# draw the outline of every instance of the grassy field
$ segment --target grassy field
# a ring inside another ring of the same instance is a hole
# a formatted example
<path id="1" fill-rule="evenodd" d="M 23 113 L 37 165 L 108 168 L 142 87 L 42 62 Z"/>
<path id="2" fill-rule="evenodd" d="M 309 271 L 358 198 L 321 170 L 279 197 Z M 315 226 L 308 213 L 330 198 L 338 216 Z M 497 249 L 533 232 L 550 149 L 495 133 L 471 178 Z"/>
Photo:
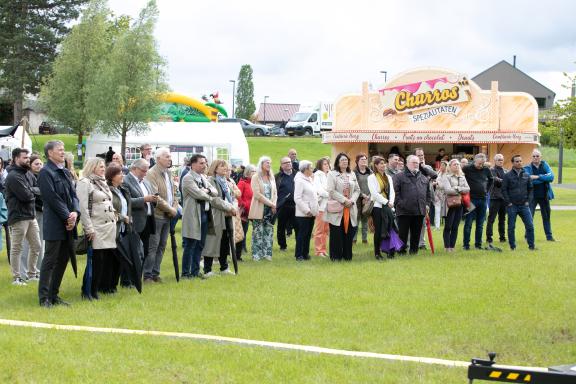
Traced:
<path id="1" fill-rule="evenodd" d="M 247 138 L 250 149 L 250 161 L 255 165 L 261 155 L 266 155 L 272 158 L 273 162 L 273 168 L 275 169 L 279 167 L 281 157 L 287 156 L 288 151 L 292 148 L 297 149 L 299 159 L 305 159 L 314 162 L 322 157 L 331 155 L 331 146 L 322 144 L 320 138 L 316 137 L 267 137 L 263 138 L 251 137 Z"/>
<path id="2" fill-rule="evenodd" d="M 535 218 L 538 252 L 528 252 L 519 220 L 517 233 L 518 249 L 511 253 L 503 243 L 504 252 L 472 251 L 446 254 L 441 245 L 441 232 L 433 231 L 437 252 L 433 257 L 429 251 L 384 262 L 374 261 L 370 245 L 357 244 L 352 263 L 335 263 L 317 257 L 307 263 L 297 263 L 293 258 L 294 241 L 290 237 L 288 252 L 282 253 L 275 244 L 272 262 L 243 262 L 238 276 L 218 277 L 205 281 L 175 281 L 171 259 L 167 252 L 162 267 L 163 284 L 146 285 L 142 296 L 131 290 L 120 289 L 117 294 L 92 303 L 80 300 L 81 275 L 85 261 L 80 256 L 78 280 L 68 269 L 60 294 L 73 305 L 45 310 L 37 306 L 37 286 L 15 287 L 9 284 L 11 277 L 4 250 L 0 256 L 0 318 L 54 323 L 199 333 L 363 351 L 465 360 L 496 350 L 499 363 L 538 366 L 566 364 L 576 362 L 576 279 L 576 267 L 571 250 L 576 248 L 572 227 L 576 212 L 553 212 L 553 227 L 558 243 L 545 243 L 539 212 Z M 466 369 L 282 351 L 158 337 L 92 334 L 49 330 L 37 330 L 0 326 L 0 382 L 118 382 L 301 383 L 462 383 L 466 381 Z M 329 154 L 329 147 L 309 138 L 249 138 L 253 162 L 263 153 L 277 161 L 292 147 L 297 148 L 300 159 L 314 159 Z M 576 199 L 576 191 L 556 188 L 559 201 L 568 204 Z"/>

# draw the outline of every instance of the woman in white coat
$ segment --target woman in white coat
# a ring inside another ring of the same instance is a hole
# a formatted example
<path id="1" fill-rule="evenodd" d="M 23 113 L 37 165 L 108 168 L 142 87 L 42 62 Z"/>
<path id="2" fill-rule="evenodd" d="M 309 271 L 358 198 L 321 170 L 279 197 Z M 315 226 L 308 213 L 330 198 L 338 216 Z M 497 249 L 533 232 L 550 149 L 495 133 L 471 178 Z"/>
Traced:
<path id="1" fill-rule="evenodd" d="M 390 228 L 395 228 L 394 219 L 394 215 L 392 211 L 395 195 L 392 178 L 386 172 L 386 164 L 384 158 L 378 157 L 373 158 L 373 172 L 368 178 L 368 185 L 370 192 L 370 197 L 374 204 L 371 214 L 374 226 L 374 255 L 377 260 L 383 260 L 381 253 L 381 243 L 383 239 L 383 235 L 389 234 Z M 390 250 L 386 253 L 388 258 L 394 258 L 394 250 Z"/>
<path id="2" fill-rule="evenodd" d="M 113 205 L 113 198 L 112 193 L 104 178 L 106 169 L 103 159 L 98 158 L 91 158 L 86 161 L 83 170 L 83 176 L 76 185 L 76 191 L 80 204 L 80 218 L 86 237 L 90 242 L 93 250 L 92 261 L 92 280 L 87 282 L 86 268 L 82 289 L 82 298 L 89 300 L 98 299 L 98 292 L 109 293 L 114 293 L 114 291 L 103 291 L 101 286 L 104 281 L 108 281 L 119 265 L 115 255 L 116 243 L 116 215 Z"/>
<path id="3" fill-rule="evenodd" d="M 318 215 L 318 203 L 316 191 L 313 182 L 313 173 L 312 162 L 303 159 L 299 164 L 299 171 L 296 175 L 294 181 L 295 187 L 294 187 L 295 215 L 295 219 L 298 230 L 296 234 L 296 238 L 295 257 L 297 261 L 310 260 L 309 254 L 310 242 L 315 216 Z"/>
<path id="4" fill-rule="evenodd" d="M 356 202 L 361 192 L 354 173 L 350 169 L 350 160 L 347 154 L 341 153 L 335 158 L 334 169 L 328 173 L 327 182 L 327 190 L 329 193 L 329 199 L 327 205 L 326 213 L 324 220 L 328 222 L 330 226 L 330 259 L 333 261 L 339 261 L 343 260 L 348 261 L 352 260 L 352 244 L 354 235 L 357 228 L 357 209 Z"/>
<path id="5" fill-rule="evenodd" d="M 327 189 L 327 175 L 330 170 L 329 157 L 323 157 L 317 161 L 315 170 L 313 180 L 317 195 L 319 211 L 315 219 L 314 230 L 314 236 L 315 256 L 326 257 L 327 253 L 327 242 L 329 231 L 329 225 L 323 218 L 329 196 Z"/>

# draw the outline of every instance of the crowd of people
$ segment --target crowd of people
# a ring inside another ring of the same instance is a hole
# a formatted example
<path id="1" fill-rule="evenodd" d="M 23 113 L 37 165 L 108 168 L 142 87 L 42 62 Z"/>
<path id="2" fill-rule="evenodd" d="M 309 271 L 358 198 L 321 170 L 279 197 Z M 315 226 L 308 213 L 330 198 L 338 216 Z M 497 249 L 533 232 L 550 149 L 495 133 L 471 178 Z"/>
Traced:
<path id="1" fill-rule="evenodd" d="M 169 235 L 173 233 L 177 221 L 181 220 L 183 250 L 181 274 L 182 279 L 205 279 L 215 276 L 213 259 L 218 259 L 219 275 L 235 275 L 228 265 L 231 254 L 241 261 L 247 258 L 247 235 L 252 224 L 251 257 L 253 261 L 273 260 L 274 226 L 280 252 L 288 252 L 288 236 L 295 236 L 294 259 L 301 262 L 311 259 L 310 253 L 335 261 L 351 261 L 357 240 L 367 244 L 372 233 L 374 258 L 381 260 L 426 249 L 425 227 L 428 217 L 438 230 L 444 221 L 443 241 L 446 252 L 455 251 L 460 224 L 464 219 L 463 250 L 470 250 L 472 227 L 475 223 L 474 244 L 475 249 L 499 249 L 493 243 L 493 226 L 497 217 L 499 242 L 508 242 L 511 250 L 516 249 L 515 228 L 517 215 L 523 221 L 528 249 L 535 250 L 533 217 L 536 206 L 540 206 L 546 240 L 554 241 L 550 221 L 553 173 L 537 149 L 533 151 L 531 162 L 525 166 L 520 155 L 510 158 L 511 169 L 505 170 L 505 157 L 497 153 L 491 166 L 483 153 L 476 154 L 470 164 L 440 153 L 433 166 L 426 164 L 424 149 L 418 148 L 404 159 L 399 153 L 370 157 L 364 153 L 354 154 L 354 165 L 347 153 L 339 153 L 332 162 L 327 156 L 313 161 L 298 159 L 294 149 L 281 159 L 278 172 L 274 174 L 272 158 L 262 156 L 256 165 L 246 165 L 235 171 L 224 159 L 210 162 L 203 154 L 196 154 L 187 159 L 177 175 L 172 172 L 172 158 L 169 148 L 156 148 L 153 157 L 150 144 L 141 146 L 142 157 L 126 167 L 120 154 L 107 153 L 105 158 L 86 159 L 80 178 L 73 168 L 73 158 L 68 157 L 61 141 L 49 141 L 44 147 L 45 165 L 41 156 L 20 148 L 13 149 L 11 165 L 0 171 L 11 241 L 9 252 L 14 286 L 37 281 L 40 306 L 70 305 L 59 296 L 59 288 L 67 265 L 77 247 L 79 222 L 92 251 L 90 273 L 85 272 L 81 293 L 83 300 L 98 300 L 101 294 L 114 294 L 119 286 L 134 287 L 138 278 L 149 284 L 162 283 L 161 266 Z M 119 257 L 119 245 L 128 234 L 137 234 L 142 256 L 142 276 L 131 275 Z M 486 246 L 482 246 L 487 211 Z"/>

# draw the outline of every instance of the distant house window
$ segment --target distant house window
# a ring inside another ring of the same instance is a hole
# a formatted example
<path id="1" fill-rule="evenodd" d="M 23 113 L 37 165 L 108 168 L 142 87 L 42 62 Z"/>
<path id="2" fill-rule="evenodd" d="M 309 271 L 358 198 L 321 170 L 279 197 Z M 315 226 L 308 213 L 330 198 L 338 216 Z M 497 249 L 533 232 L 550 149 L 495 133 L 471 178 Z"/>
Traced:
<path id="1" fill-rule="evenodd" d="M 219 159 L 227 161 L 229 160 L 229 152 L 227 148 L 216 148 L 216 155 L 217 159 Z"/>
<path id="2" fill-rule="evenodd" d="M 538 106 L 538 108 L 545 108 L 546 106 L 546 99 L 544 98 L 540 98 L 536 97 L 535 99 L 536 99 Z"/>

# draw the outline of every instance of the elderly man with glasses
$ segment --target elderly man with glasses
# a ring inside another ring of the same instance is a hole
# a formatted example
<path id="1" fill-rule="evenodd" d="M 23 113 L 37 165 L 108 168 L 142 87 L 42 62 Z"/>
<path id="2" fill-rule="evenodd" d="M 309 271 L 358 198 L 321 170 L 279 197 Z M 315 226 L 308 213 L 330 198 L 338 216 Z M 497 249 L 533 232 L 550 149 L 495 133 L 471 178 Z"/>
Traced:
<path id="1" fill-rule="evenodd" d="M 502 184 L 506 171 L 503 167 L 504 161 L 504 157 L 501 153 L 494 156 L 494 166 L 490 168 L 493 178 L 493 185 L 490 193 L 489 212 L 486 233 L 486 238 L 489 248 L 493 242 L 493 226 L 497 216 L 498 218 L 498 226 L 499 240 L 501 243 L 506 242 L 505 228 L 506 212 L 506 204 L 503 198 L 502 191 Z"/>
<path id="2" fill-rule="evenodd" d="M 536 207 L 539 204 L 545 234 L 547 241 L 556 241 L 553 236 L 551 225 L 551 218 L 550 201 L 555 197 L 551 185 L 554 180 L 554 175 L 549 165 L 543 160 L 540 152 L 535 148 L 532 154 L 532 163 L 524 167 L 524 171 L 531 177 L 534 188 L 533 196 L 530 202 L 530 210 L 533 217 L 534 215 Z"/>
<path id="3" fill-rule="evenodd" d="M 149 163 L 146 159 L 142 158 L 134 161 L 131 165 L 129 174 L 124 179 L 123 184 L 129 190 L 131 197 L 133 225 L 134 230 L 138 233 L 143 243 L 144 251 L 144 257 L 148 257 L 149 239 L 151 234 L 155 233 L 155 227 L 154 206 L 158 200 L 158 196 L 154 196 L 152 187 L 145 177 L 149 169 Z M 124 276 L 122 284 L 125 285 Z"/>

